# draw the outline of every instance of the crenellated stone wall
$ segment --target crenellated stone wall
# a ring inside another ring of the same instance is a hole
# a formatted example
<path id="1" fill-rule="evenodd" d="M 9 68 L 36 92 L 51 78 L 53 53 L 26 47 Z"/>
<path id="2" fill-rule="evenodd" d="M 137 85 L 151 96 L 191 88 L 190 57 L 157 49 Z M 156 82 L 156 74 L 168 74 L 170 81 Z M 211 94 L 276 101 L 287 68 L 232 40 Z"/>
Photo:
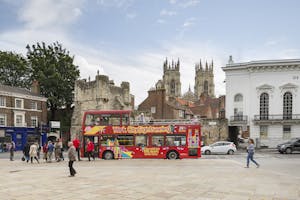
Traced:
<path id="1" fill-rule="evenodd" d="M 130 86 L 129 82 L 122 82 L 120 86 L 115 86 L 113 81 L 109 80 L 108 76 L 97 74 L 94 81 L 88 81 L 85 79 L 75 81 L 74 100 L 74 109 L 72 117 L 71 128 L 71 138 L 74 138 L 76 135 L 80 137 L 80 133 L 82 122 L 83 113 L 88 110 L 133 110 L 134 106 L 134 96 L 130 94 Z"/>

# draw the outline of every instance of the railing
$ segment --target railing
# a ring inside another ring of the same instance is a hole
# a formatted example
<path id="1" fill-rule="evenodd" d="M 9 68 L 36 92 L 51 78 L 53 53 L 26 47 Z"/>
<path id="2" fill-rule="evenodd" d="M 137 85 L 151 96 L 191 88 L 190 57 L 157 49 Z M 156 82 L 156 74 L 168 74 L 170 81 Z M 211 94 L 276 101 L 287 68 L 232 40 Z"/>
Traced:
<path id="1" fill-rule="evenodd" d="M 235 122 L 247 122 L 248 120 L 248 116 L 246 115 L 236 115 L 234 116 L 230 116 L 230 121 Z"/>
<path id="2" fill-rule="evenodd" d="M 266 120 L 300 120 L 300 114 L 294 114 L 284 115 L 280 115 L 276 114 L 278 115 L 254 115 L 254 119 L 255 121 Z"/>
<path id="3" fill-rule="evenodd" d="M 254 120 L 252 121 L 256 124 L 264 125 L 275 124 L 286 124 L 284 123 L 291 124 L 300 124 L 300 114 L 292 114 L 288 115 L 254 115 Z"/>
<path id="4" fill-rule="evenodd" d="M 160 119 L 158 120 L 147 120 L 143 122 L 139 120 L 134 120 L 130 121 L 130 124 L 133 125 L 160 125 L 177 124 L 198 124 L 201 122 L 197 119 Z"/>

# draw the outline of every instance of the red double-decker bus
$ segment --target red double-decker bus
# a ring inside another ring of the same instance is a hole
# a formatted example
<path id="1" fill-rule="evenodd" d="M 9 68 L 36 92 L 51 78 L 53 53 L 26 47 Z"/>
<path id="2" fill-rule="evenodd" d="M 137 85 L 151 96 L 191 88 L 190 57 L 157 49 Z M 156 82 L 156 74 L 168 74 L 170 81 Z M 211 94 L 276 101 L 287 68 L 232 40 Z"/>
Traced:
<path id="1" fill-rule="evenodd" d="M 131 111 L 125 110 L 112 110 L 108 111 L 98 110 L 93 110 L 84 112 L 82 127 L 83 140 L 82 141 L 82 155 L 86 157 L 86 144 L 87 138 L 95 143 L 95 153 L 99 158 L 108 159 L 133 158 L 166 158 L 170 159 L 193 158 L 197 158 L 201 157 L 200 143 L 201 133 L 199 124 L 192 124 L 192 122 L 182 121 L 164 122 L 152 121 L 148 123 L 135 123 L 131 120 Z"/>

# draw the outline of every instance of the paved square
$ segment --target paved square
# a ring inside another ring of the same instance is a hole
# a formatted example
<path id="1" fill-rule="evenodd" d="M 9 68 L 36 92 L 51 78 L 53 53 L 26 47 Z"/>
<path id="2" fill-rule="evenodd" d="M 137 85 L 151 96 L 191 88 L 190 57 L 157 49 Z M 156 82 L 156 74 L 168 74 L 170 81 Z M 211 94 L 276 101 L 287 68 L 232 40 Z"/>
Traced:
<path id="1" fill-rule="evenodd" d="M 281 160 L 275 156 L 258 155 L 257 159 L 263 167 L 256 169 L 253 164 L 249 169 L 244 168 L 245 160 L 245 155 L 235 155 L 231 156 L 205 156 L 199 159 L 167 160 L 154 159 L 124 160 L 98 160 L 89 162 L 85 160 L 79 162 L 75 162 L 74 166 L 78 173 L 75 177 L 68 177 L 68 161 L 46 163 L 42 160 L 40 165 L 36 163 L 32 164 L 23 162 L 19 159 L 12 162 L 5 158 L 0 159 L 1 178 L 0 187 L 0 199 L 31 199 L 128 199 L 161 200 L 165 199 L 178 200 L 183 199 L 187 200 L 204 199 L 236 199 L 240 200 L 245 199 L 300 199 L 300 155 L 293 158 Z"/>

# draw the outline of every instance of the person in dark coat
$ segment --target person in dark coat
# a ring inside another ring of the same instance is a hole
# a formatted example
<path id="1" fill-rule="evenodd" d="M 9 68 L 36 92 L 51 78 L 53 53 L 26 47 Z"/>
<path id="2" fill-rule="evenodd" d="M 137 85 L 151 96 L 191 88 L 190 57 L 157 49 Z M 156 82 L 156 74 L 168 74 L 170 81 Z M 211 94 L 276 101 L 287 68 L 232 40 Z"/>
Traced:
<path id="1" fill-rule="evenodd" d="M 29 155 L 30 147 L 29 143 L 26 143 L 23 149 L 23 153 L 27 162 L 29 161 Z"/>

